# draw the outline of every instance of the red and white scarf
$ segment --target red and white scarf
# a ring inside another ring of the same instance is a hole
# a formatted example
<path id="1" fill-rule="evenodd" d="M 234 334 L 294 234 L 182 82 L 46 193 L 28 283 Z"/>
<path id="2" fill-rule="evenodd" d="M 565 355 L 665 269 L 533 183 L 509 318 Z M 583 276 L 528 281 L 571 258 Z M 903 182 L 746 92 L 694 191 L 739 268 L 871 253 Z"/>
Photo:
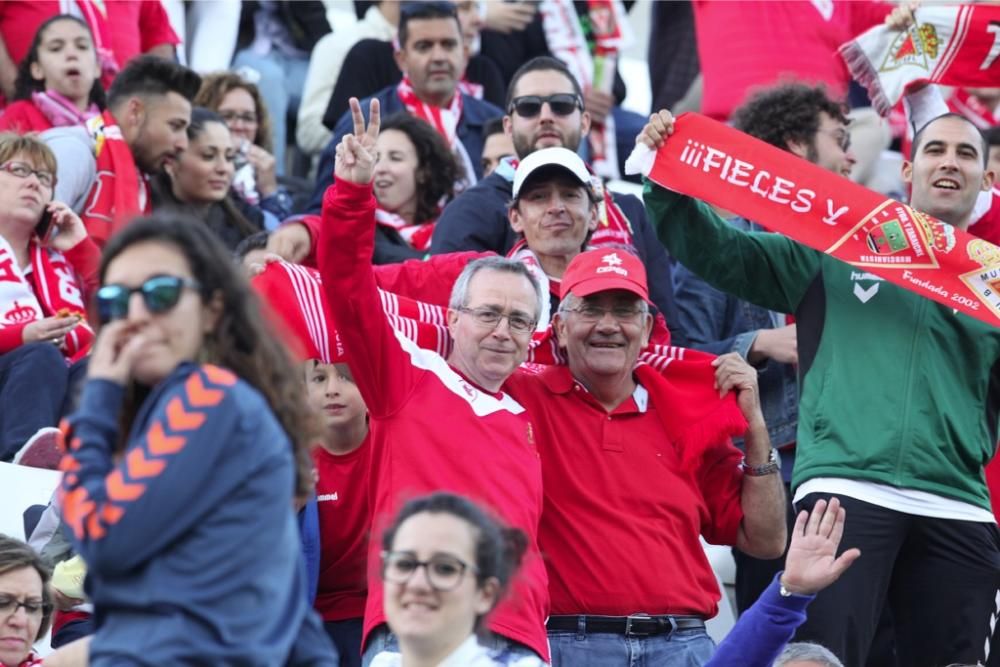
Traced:
<path id="1" fill-rule="evenodd" d="M 436 221 L 410 224 L 403 218 L 396 214 L 377 207 L 375 214 L 376 223 L 397 231 L 406 243 L 416 250 L 426 252 L 430 250 L 433 231 Z"/>
<path id="2" fill-rule="evenodd" d="M 75 315 L 80 318 L 79 324 L 67 335 L 62 351 L 70 362 L 76 361 L 87 354 L 94 335 L 86 320 L 85 304 L 78 277 L 73 268 L 62 254 L 43 247 L 33 239 L 28 247 L 31 264 L 31 276 L 25 276 L 9 243 L 0 235 L 0 328 L 25 325 L 31 322 L 56 315 L 65 316 Z"/>
<path id="3" fill-rule="evenodd" d="M 950 110 L 963 116 L 968 119 L 980 129 L 985 130 L 1000 124 L 1000 108 L 993 110 L 986 106 L 981 100 L 965 89 L 958 89 L 947 99 L 947 104 Z M 997 44 L 1000 45 L 1000 37 Z M 997 33 L 1000 35 L 1000 28 Z"/>
<path id="4" fill-rule="evenodd" d="M 759 140 L 699 114 L 685 113 L 676 119 L 673 134 L 655 154 L 643 144 L 638 145 L 625 166 L 644 174 L 657 185 L 726 209 L 853 266 L 880 276 L 903 288 L 1000 328 L 1000 247 L 914 209 Z"/>
<path id="5" fill-rule="evenodd" d="M 146 176 L 139 172 L 129 147 L 122 136 L 121 129 L 109 111 L 105 110 L 102 114 L 89 120 L 86 126 L 95 141 L 96 177 L 80 216 L 93 240 L 102 247 L 111 236 L 138 215 L 151 213 L 151 207 Z"/>
<path id="6" fill-rule="evenodd" d="M 425 103 L 417 96 L 407 75 L 404 75 L 397 87 L 397 95 L 409 113 L 425 121 L 440 134 L 456 156 L 463 168 L 464 176 L 456 186 L 456 195 L 466 188 L 476 183 L 476 173 L 468 153 L 458 137 L 458 127 L 461 121 L 463 110 L 462 93 L 457 88 L 450 104 L 446 108 Z"/>
<path id="7" fill-rule="evenodd" d="M 620 0 L 589 0 L 587 20 L 593 33 L 593 46 L 588 43 L 572 0 L 544 0 L 539 7 L 547 45 L 551 53 L 565 64 L 583 87 L 611 94 L 613 88 L 619 51 L 631 42 L 631 33 L 626 11 Z M 591 165 L 596 173 L 605 178 L 620 178 L 614 122 L 610 112 L 603 123 L 592 123 L 588 138 L 591 149 Z"/>
<path id="8" fill-rule="evenodd" d="M 38 109 L 54 127 L 68 127 L 85 124 L 89 120 L 99 115 L 102 111 L 92 102 L 82 113 L 72 101 L 54 90 L 48 90 L 44 92 L 31 92 L 31 100 Z"/>
<path id="9" fill-rule="evenodd" d="M 930 6 L 916 9 L 914 24 L 905 31 L 890 30 L 884 26 L 874 27 L 839 48 L 853 77 L 866 88 L 875 109 L 885 117 L 908 90 L 930 83 L 954 86 L 979 87 L 995 87 L 1000 80 L 1000 5 L 983 3 L 974 5 Z"/>

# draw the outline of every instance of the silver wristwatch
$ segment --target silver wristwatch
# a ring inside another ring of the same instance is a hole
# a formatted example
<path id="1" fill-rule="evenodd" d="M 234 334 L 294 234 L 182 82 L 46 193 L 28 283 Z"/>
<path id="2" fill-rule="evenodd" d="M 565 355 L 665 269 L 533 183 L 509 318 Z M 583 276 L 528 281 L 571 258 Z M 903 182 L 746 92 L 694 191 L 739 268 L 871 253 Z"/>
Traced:
<path id="1" fill-rule="evenodd" d="M 745 456 L 742 460 L 740 466 L 744 474 L 748 476 L 755 477 L 765 476 L 776 473 L 780 470 L 780 459 L 779 461 L 777 450 L 772 447 L 769 455 L 768 462 L 764 464 L 755 466 L 747 464 Z"/>

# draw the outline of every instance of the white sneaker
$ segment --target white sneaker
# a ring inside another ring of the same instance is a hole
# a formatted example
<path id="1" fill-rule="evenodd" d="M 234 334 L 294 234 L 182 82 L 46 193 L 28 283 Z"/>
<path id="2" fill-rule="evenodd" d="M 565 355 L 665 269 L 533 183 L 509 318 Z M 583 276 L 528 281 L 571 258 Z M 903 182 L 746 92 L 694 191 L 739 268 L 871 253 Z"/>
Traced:
<path id="1" fill-rule="evenodd" d="M 59 445 L 60 429 L 53 427 L 42 427 L 18 450 L 13 459 L 12 463 L 26 466 L 53 470 L 57 470 L 63 454 Z"/>

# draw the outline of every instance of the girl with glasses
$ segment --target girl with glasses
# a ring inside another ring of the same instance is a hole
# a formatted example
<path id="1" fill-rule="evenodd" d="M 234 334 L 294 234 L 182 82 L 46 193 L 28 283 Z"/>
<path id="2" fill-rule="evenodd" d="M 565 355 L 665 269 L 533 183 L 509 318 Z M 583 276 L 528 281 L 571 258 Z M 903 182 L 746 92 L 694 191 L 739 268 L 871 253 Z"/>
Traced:
<path id="1" fill-rule="evenodd" d="M 82 124 L 101 113 L 105 106 L 105 93 L 100 81 L 101 70 L 92 34 L 86 23 L 80 19 L 69 15 L 58 15 L 44 22 L 39 28 L 26 56 L 19 66 L 15 86 L 14 102 L 8 106 L 0 117 L 0 130 L 9 130 L 21 133 L 46 131 L 54 127 L 68 127 Z"/>
<path id="2" fill-rule="evenodd" d="M 75 548 L 88 565 L 86 592 L 94 606 L 97 628 L 89 646 L 89 664 L 188 664 L 335 665 L 335 653 L 307 601 L 305 576 L 293 501 L 311 494 L 312 478 L 309 445 L 320 435 L 307 406 L 302 378 L 276 335 L 263 323 L 256 298 L 224 247 L 204 224 L 176 217 L 155 217 L 134 221 L 104 247 L 94 311 L 101 322 L 78 412 L 70 418 L 65 439 L 68 455 L 63 459 L 62 514 Z"/>
<path id="3" fill-rule="evenodd" d="M 0 460 L 55 469 L 60 455 L 55 444 L 55 432 L 71 378 L 82 377 L 80 362 L 88 352 L 93 335 L 85 319 L 85 298 L 94 286 L 99 253 L 78 216 L 63 204 L 52 200 L 57 161 L 47 145 L 35 137 L 0 133 Z"/>
<path id="4" fill-rule="evenodd" d="M 505 528 L 469 499 L 449 493 L 440 492 L 407 503 L 382 537 L 381 574 L 385 587 L 385 611 L 392 634 L 388 648 L 374 658 L 370 667 L 489 667 L 503 665 L 522 667 L 540 667 L 544 664 L 538 657 L 509 657 L 504 651 L 492 650 L 484 619 L 506 592 L 527 545 L 527 538 L 520 530 Z"/>
<path id="5" fill-rule="evenodd" d="M 187 128 L 188 148 L 175 158 L 170 158 L 154 182 L 153 194 L 154 210 L 168 208 L 200 218 L 223 242 L 228 248 L 233 249 L 245 238 L 263 230 L 264 216 L 258 207 L 247 203 L 232 192 L 236 155 L 231 132 L 221 117 L 211 110 L 196 106 L 192 111 L 190 123 Z"/>

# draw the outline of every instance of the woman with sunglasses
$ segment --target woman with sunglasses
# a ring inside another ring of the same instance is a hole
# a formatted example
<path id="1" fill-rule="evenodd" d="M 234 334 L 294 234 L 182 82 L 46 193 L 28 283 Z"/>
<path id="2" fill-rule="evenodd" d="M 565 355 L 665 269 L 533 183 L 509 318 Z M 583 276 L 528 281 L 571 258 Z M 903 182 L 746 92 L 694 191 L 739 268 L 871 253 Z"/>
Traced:
<path id="1" fill-rule="evenodd" d="M 76 363 L 87 355 L 93 335 L 85 320 L 85 295 L 94 286 L 99 253 L 80 220 L 65 204 L 52 201 L 57 161 L 48 146 L 36 137 L 0 132 L 0 461 L 11 461 L 39 467 L 56 467 L 59 459 L 54 427 L 58 422 L 71 377 L 81 376 L 82 367 Z"/>
<path id="2" fill-rule="evenodd" d="M 236 172 L 233 190 L 250 205 L 258 205 L 269 215 L 268 229 L 292 214 L 292 198 L 286 189 L 278 184 L 277 163 L 273 154 L 271 120 L 262 96 L 255 82 L 238 73 L 227 71 L 207 74 L 202 79 L 202 85 L 193 102 L 197 106 L 203 106 L 218 113 L 231 131 L 236 151 Z"/>
<path id="3" fill-rule="evenodd" d="M 318 440 L 300 376 L 278 338 L 263 323 L 256 298 L 224 247 L 204 225 L 184 218 L 156 217 L 136 220 L 108 242 L 102 258 L 94 309 L 102 324 L 90 360 L 80 408 L 69 420 L 62 492 L 62 515 L 75 548 L 87 564 L 86 594 L 95 606 L 96 628 L 88 651 L 91 665 L 142 664 L 336 665 L 336 655 L 307 601 L 305 573 L 292 500 L 311 493 L 312 477 L 309 444 Z"/>
<path id="4" fill-rule="evenodd" d="M 440 492 L 408 502 L 382 537 L 381 574 L 385 584 L 385 611 L 389 626 L 398 644 L 399 653 L 389 651 L 378 653 L 370 667 L 490 667 L 495 666 L 540 667 L 545 664 L 536 656 L 511 658 L 503 651 L 489 648 L 490 640 L 483 621 L 505 593 L 516 571 L 527 544 L 527 538 L 520 530 L 505 528 L 472 501 L 454 494 Z"/>
<path id="5" fill-rule="evenodd" d="M 236 153 L 231 133 L 221 117 L 211 110 L 196 106 L 192 111 L 190 123 L 187 127 L 188 148 L 176 157 L 169 160 L 154 181 L 153 194 L 154 210 L 168 208 L 200 218 L 232 251 L 245 238 L 263 230 L 264 217 L 260 209 L 233 195 L 234 162 Z"/>

